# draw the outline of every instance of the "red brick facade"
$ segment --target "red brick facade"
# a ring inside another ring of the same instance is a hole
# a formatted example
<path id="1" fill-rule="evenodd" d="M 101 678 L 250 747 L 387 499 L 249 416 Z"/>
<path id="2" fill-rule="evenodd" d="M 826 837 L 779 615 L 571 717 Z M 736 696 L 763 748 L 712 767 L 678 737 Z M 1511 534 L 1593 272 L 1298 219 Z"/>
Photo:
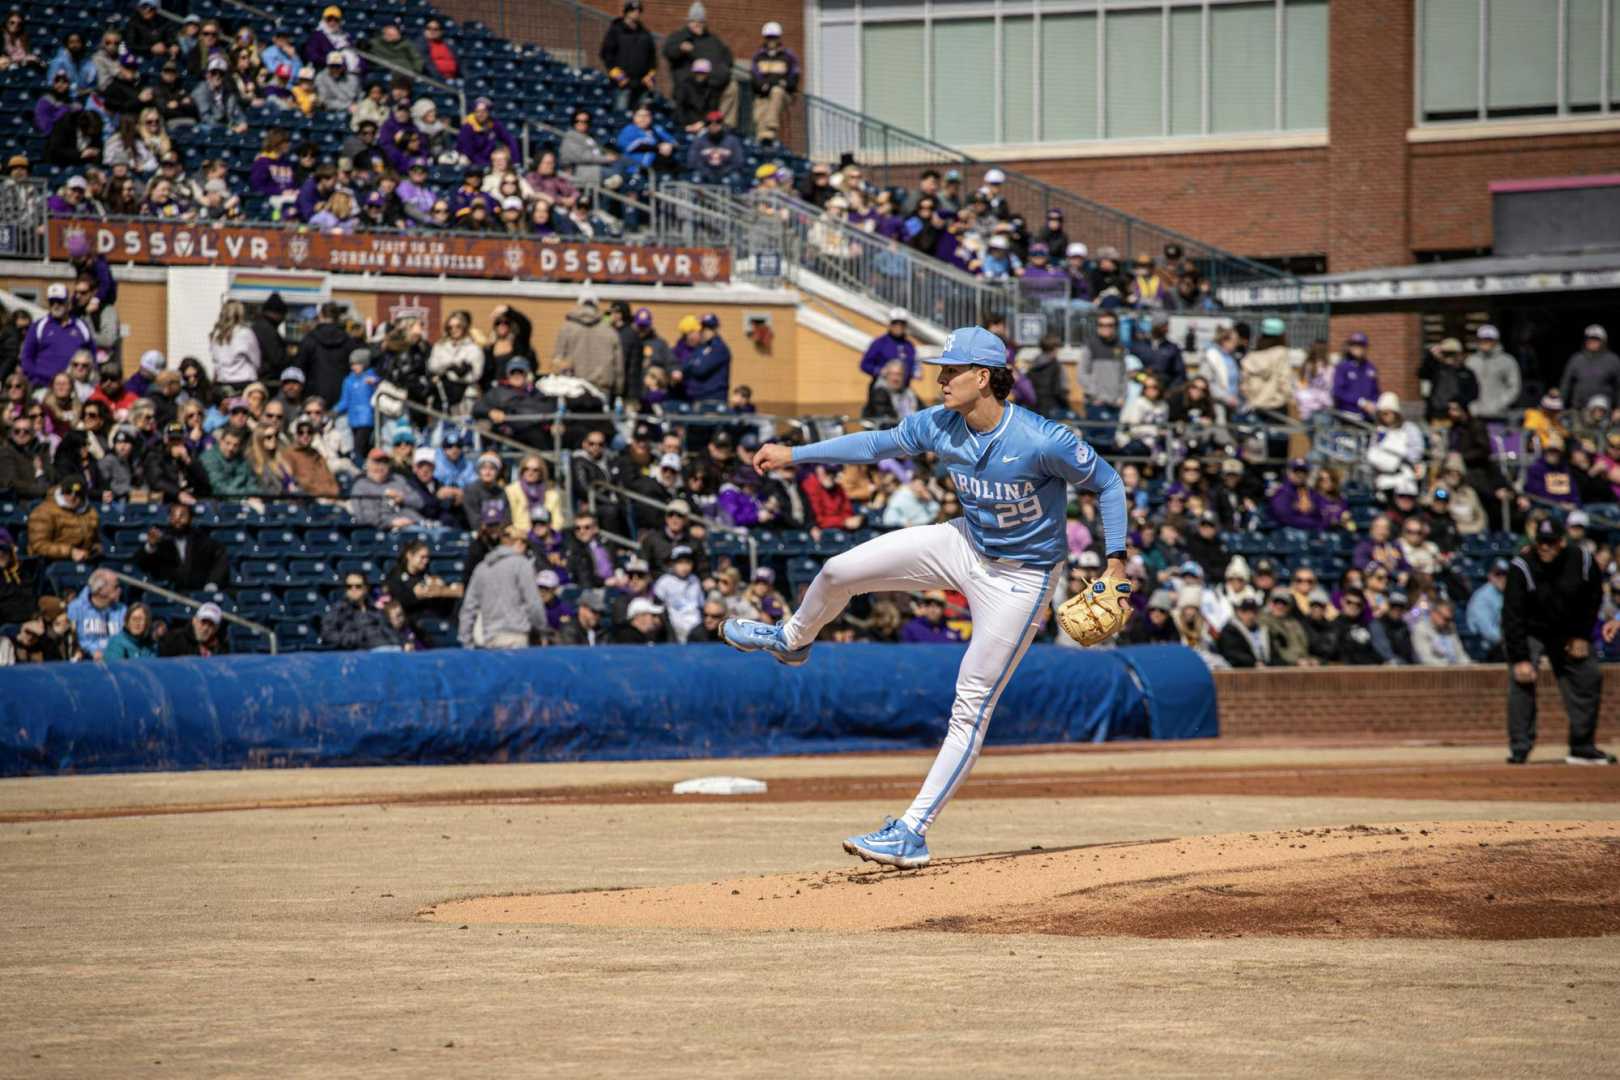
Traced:
<path id="1" fill-rule="evenodd" d="M 1507 673 L 1505 665 L 1479 665 L 1453 668 L 1382 668 L 1288 669 L 1219 672 L 1215 674 L 1221 735 L 1312 735 L 1353 736 L 1372 734 L 1400 738 L 1426 738 L 1440 735 L 1506 739 Z M 1543 671 L 1538 686 L 1538 745 L 1551 750 L 1566 745 L 1568 722 L 1551 672 Z M 1612 740 L 1617 732 L 1602 722 L 1620 716 L 1620 671 L 1606 669 L 1598 738 Z"/>
<path id="2" fill-rule="evenodd" d="M 1331 272 L 1410 263 L 1418 252 L 1489 248 L 1491 241 L 1489 182 L 1502 179 L 1620 172 L 1620 131 L 1409 144 L 1414 118 L 1414 0 L 1331 0 L 1328 141 L 1326 147 L 1012 161 L 1005 164 L 1042 180 L 1223 248 L 1249 256 L 1325 255 Z M 1417 315 L 1351 315 L 1334 318 L 1335 339 L 1356 328 L 1368 332 L 1387 383 L 1406 395 L 1415 393 L 1420 327 Z M 711 25 L 744 61 L 757 46 L 759 26 L 770 18 L 783 24 L 786 43 L 807 61 L 803 6 L 717 0 L 706 4 Z M 461 17 L 477 17 L 499 28 L 502 11 L 511 35 L 546 41 L 521 4 L 499 0 L 449 0 L 443 7 Z M 647 23 L 661 33 L 680 27 L 689 0 L 646 0 Z M 592 7 L 618 15 L 617 0 L 587 0 Z"/>

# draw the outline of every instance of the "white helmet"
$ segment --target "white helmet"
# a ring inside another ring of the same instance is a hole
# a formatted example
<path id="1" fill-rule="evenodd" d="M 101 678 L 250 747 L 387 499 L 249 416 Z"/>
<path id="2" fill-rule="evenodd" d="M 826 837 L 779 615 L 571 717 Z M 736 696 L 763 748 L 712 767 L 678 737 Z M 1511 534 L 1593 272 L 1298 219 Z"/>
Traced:
<path id="1" fill-rule="evenodd" d="M 773 21 L 765 23 L 761 32 L 763 38 L 779 38 L 783 36 L 783 32 L 780 23 Z"/>

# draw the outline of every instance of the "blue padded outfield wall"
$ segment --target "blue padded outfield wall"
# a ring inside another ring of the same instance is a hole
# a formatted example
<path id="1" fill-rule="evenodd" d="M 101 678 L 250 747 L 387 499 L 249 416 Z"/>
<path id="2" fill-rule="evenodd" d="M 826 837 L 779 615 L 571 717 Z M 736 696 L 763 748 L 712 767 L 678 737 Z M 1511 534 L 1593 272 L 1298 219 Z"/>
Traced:
<path id="1" fill-rule="evenodd" d="M 795 669 L 722 647 L 543 648 L 512 652 L 328 653 L 21 666 L 0 669 L 0 775 L 261 766 L 420 764 L 718 757 L 931 748 L 941 741 L 963 646 L 822 645 L 808 665 Z M 987 737 L 990 744 L 1061 743 L 1125 738 L 1189 739 L 1217 734 L 1214 681 L 1191 651 L 1169 646 L 1090 651 L 1041 645 L 1031 649 L 1000 700 Z"/>

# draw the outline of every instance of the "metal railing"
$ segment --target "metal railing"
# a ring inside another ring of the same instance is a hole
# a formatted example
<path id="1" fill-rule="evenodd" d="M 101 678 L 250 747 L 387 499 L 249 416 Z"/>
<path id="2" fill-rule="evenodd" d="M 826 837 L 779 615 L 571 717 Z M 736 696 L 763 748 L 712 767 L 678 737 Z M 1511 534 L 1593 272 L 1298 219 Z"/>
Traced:
<path id="1" fill-rule="evenodd" d="M 107 567 L 100 567 L 101 572 L 109 574 L 124 585 L 152 593 L 196 610 L 209 602 L 218 605 L 217 599 L 197 600 L 153 583 Z M 222 619 L 229 623 L 241 626 L 254 633 L 268 637 L 270 655 L 278 654 L 278 636 L 271 627 L 222 610 Z"/>
<path id="2" fill-rule="evenodd" d="M 694 511 L 685 515 L 691 520 L 703 525 L 708 531 L 730 534 L 744 544 L 747 552 L 750 577 L 758 568 L 758 542 L 749 530 L 698 514 Z M 597 492 L 606 492 L 616 497 L 663 511 L 669 503 L 602 480 L 592 483 L 587 493 L 591 513 L 600 520 L 597 503 Z"/>
<path id="3" fill-rule="evenodd" d="M 7 179 L 0 181 L 0 258 L 44 259 L 46 252 L 47 189 L 44 179 L 30 178 L 22 181 Z"/>

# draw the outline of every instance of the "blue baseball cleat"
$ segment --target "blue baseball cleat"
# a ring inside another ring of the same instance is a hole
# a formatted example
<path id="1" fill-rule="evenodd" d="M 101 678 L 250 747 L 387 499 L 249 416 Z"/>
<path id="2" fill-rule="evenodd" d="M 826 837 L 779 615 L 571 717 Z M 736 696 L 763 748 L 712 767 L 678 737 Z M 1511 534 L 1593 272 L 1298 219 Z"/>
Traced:
<path id="1" fill-rule="evenodd" d="M 807 661 L 811 646 L 790 650 L 782 639 L 782 627 L 753 620 L 739 619 L 727 619 L 722 623 L 721 632 L 723 639 L 727 644 L 741 652 L 767 651 L 779 662 L 790 667 L 801 666 Z"/>
<path id="2" fill-rule="evenodd" d="M 846 839 L 843 845 L 845 851 L 862 859 L 903 869 L 914 869 L 926 866 L 930 860 L 930 854 L 923 837 L 902 822 L 887 817 L 882 828 L 871 833 Z"/>

